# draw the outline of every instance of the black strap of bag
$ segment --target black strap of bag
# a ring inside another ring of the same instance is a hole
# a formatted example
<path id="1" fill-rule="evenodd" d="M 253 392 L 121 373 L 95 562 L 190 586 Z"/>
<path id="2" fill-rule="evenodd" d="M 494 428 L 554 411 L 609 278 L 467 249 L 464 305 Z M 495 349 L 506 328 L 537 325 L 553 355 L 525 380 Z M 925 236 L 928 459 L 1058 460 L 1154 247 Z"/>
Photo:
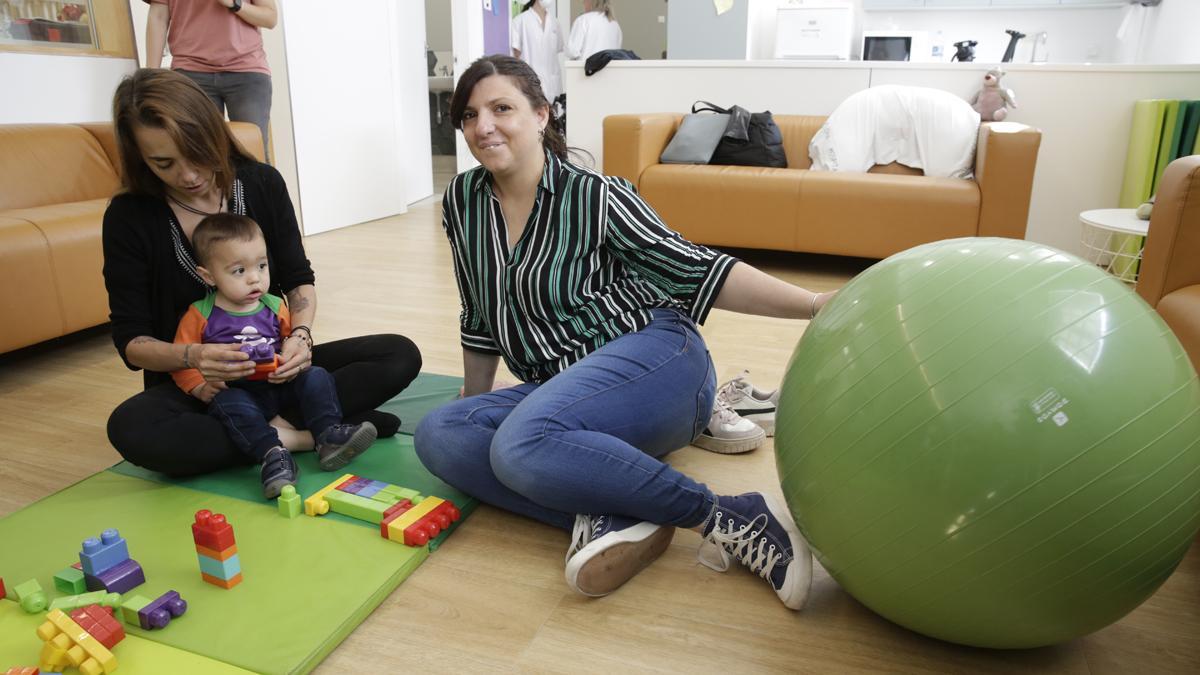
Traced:
<path id="1" fill-rule="evenodd" d="M 692 105 L 692 112 L 709 111 L 730 115 L 729 122 L 720 142 L 709 161 L 709 165 L 736 165 L 787 168 L 786 156 L 782 144 L 782 135 L 770 112 L 752 113 L 737 105 L 727 109 L 701 99 Z"/>

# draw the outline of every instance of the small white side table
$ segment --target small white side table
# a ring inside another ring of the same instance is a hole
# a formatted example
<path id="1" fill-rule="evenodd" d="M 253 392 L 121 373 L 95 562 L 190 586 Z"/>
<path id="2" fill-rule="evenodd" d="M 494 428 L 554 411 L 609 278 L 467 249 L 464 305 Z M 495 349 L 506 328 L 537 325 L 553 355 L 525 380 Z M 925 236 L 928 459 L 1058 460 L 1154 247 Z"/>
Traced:
<path id="1" fill-rule="evenodd" d="M 1147 234 L 1149 221 L 1138 219 L 1135 215 L 1135 209 L 1099 209 L 1082 212 L 1079 217 L 1081 224 L 1081 240 L 1085 258 L 1103 268 L 1124 282 L 1131 284 L 1136 283 L 1144 244 L 1144 238 Z"/>

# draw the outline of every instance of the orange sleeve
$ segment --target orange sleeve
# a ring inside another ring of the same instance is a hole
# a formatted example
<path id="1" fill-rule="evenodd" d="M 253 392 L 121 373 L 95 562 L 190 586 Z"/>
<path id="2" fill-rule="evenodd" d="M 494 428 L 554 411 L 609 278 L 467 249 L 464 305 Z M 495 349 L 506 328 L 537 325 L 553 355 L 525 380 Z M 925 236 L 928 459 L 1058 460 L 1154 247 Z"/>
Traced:
<path id="1" fill-rule="evenodd" d="M 180 322 L 173 343 L 178 344 L 200 344 L 206 324 L 206 320 L 194 306 L 189 306 Z M 190 395 L 192 390 L 204 383 L 204 379 L 199 370 L 192 368 L 172 371 L 171 376 L 179 388 L 185 393 Z"/>
<path id="2" fill-rule="evenodd" d="M 286 303 L 280 303 L 278 316 L 280 327 L 280 343 L 289 336 L 292 330 L 291 322 L 290 311 Z"/>

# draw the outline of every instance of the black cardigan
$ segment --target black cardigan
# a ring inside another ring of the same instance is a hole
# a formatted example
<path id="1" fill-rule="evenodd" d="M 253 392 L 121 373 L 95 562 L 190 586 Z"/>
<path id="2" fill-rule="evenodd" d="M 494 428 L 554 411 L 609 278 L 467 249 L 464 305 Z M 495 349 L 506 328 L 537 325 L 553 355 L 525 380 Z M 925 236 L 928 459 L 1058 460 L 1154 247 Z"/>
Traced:
<path id="1" fill-rule="evenodd" d="M 209 290 L 177 259 L 171 221 L 173 216 L 165 199 L 124 193 L 113 198 L 104 215 L 102 236 L 104 257 L 103 273 L 108 294 L 113 341 L 120 355 L 131 370 L 139 369 L 127 359 L 126 346 L 135 337 L 145 334 L 166 342 L 173 341 L 179 319 L 191 303 L 204 297 Z M 293 207 L 281 175 L 271 166 L 255 162 L 241 162 L 235 171 L 243 189 L 246 214 L 257 222 L 263 231 L 268 250 L 271 278 L 271 293 L 282 296 L 297 286 L 314 283 L 315 277 L 305 253 Z M 171 380 L 168 374 L 147 371 L 144 375 L 146 388 Z M 190 244 L 184 236 L 181 244 L 194 259 Z"/>

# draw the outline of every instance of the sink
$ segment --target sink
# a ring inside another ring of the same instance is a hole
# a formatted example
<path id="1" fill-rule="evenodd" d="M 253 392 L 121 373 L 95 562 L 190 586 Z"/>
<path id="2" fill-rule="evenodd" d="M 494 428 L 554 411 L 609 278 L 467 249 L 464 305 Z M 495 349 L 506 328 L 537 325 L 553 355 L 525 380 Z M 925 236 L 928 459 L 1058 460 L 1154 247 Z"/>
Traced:
<path id="1" fill-rule="evenodd" d="M 446 75 L 444 76 L 428 76 L 428 86 L 430 91 L 435 93 L 444 92 L 451 92 L 453 89 L 453 76 Z"/>

